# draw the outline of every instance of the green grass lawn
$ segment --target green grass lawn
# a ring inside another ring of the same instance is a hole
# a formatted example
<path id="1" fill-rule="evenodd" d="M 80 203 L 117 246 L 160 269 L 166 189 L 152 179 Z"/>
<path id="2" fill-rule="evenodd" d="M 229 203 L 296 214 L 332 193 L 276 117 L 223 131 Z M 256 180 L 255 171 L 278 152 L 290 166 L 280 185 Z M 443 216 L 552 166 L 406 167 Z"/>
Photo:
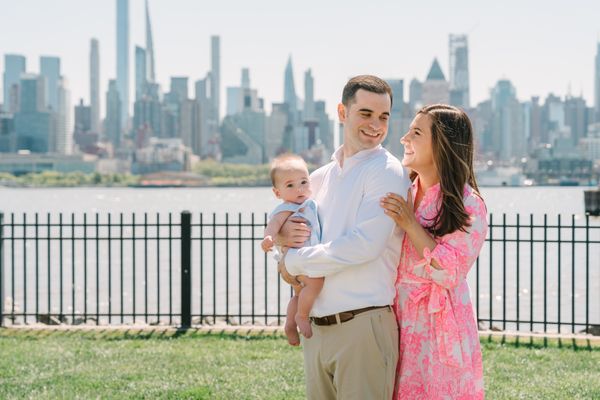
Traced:
<path id="1" fill-rule="evenodd" d="M 160 332 L 135 332 L 27 331 L 0 329 L 0 399 L 23 398 L 133 398 L 198 399 L 303 399 L 304 394 L 301 350 L 288 346 L 284 338 L 272 335 L 246 336 L 190 332 L 183 334 Z M 483 339 L 486 393 L 488 399 L 600 399 L 600 346 L 593 346 L 553 341 L 544 346 L 538 341 L 532 343 L 529 339 L 504 343 L 497 339 Z"/>

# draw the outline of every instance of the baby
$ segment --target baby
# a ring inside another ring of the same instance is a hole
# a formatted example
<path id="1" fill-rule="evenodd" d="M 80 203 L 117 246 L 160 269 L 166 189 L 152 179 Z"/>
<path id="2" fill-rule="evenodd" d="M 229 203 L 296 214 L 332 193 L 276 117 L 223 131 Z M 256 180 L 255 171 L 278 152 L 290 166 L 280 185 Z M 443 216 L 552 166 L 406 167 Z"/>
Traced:
<path id="1" fill-rule="evenodd" d="M 303 217 L 311 228 L 311 236 L 305 245 L 314 245 L 320 242 L 321 231 L 315 201 L 310 199 L 311 191 L 307 165 L 301 157 L 291 154 L 285 154 L 275 158 L 271 165 L 271 179 L 275 196 L 284 201 L 269 215 L 269 221 L 265 229 L 264 238 L 261 244 L 262 248 L 265 252 L 272 250 L 274 243 L 274 237 L 288 218 L 292 216 Z M 312 337 L 312 331 L 309 316 L 310 311 L 323 286 L 324 278 L 310 278 L 303 275 L 294 277 L 298 285 L 293 285 L 294 295 L 288 304 L 285 331 L 288 341 L 292 345 L 299 345 L 300 341 L 298 330 L 307 338 Z M 290 275 L 285 269 L 279 273 Z"/>

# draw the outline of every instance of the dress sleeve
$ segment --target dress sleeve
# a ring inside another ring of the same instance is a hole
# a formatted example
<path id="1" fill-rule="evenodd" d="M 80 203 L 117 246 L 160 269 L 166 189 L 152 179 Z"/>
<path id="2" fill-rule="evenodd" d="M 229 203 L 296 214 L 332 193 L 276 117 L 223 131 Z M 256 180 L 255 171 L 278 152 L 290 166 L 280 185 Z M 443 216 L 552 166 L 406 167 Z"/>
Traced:
<path id="1" fill-rule="evenodd" d="M 456 288 L 464 280 L 479 254 L 486 237 L 488 226 L 486 215 L 487 211 L 483 199 L 471 192 L 465 199 L 465 208 L 470 217 L 470 226 L 464 231 L 459 230 L 436 239 L 437 245 L 433 250 L 425 249 L 422 262 L 418 264 L 416 268 L 424 268 L 419 272 L 414 273 L 431 280 L 435 283 L 448 289 Z M 437 269 L 431 266 L 431 259 L 435 259 L 442 269 Z"/>

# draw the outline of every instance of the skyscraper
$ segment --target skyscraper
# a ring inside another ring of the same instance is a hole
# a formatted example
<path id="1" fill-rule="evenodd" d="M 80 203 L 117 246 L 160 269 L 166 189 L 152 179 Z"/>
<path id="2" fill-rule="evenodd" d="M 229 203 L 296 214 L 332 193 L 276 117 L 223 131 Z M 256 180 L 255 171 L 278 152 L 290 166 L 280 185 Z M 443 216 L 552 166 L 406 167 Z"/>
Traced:
<path id="1" fill-rule="evenodd" d="M 19 102 L 18 95 L 18 87 L 21 75 L 26 72 L 26 59 L 24 56 L 15 54 L 6 54 L 4 58 L 4 69 L 3 84 L 4 96 L 3 98 L 4 110 L 13 113 L 17 111 Z"/>
<path id="2" fill-rule="evenodd" d="M 449 86 L 442 71 L 437 59 L 435 58 L 425 81 L 422 87 L 422 101 L 424 106 L 438 103 L 449 104 Z"/>
<path id="3" fill-rule="evenodd" d="M 163 133 L 162 120 L 163 107 L 159 99 L 159 94 L 160 90 L 158 84 L 154 83 L 148 83 L 145 89 L 144 95 L 134 103 L 134 111 L 132 128 L 136 135 L 136 143 L 143 143 L 148 138 L 152 136 L 157 137 L 162 137 Z"/>
<path id="4" fill-rule="evenodd" d="M 241 86 L 237 87 L 227 87 L 226 90 L 227 97 L 226 110 L 226 116 L 230 116 L 247 111 L 257 111 L 262 110 L 256 89 L 252 89 L 250 86 L 250 72 L 248 68 L 242 68 L 241 77 Z"/>
<path id="5" fill-rule="evenodd" d="M 106 139 L 111 142 L 116 148 L 120 143 L 122 122 L 120 121 L 122 109 L 120 97 L 116 80 L 110 80 L 106 98 L 106 107 L 105 130 Z"/>
<path id="6" fill-rule="evenodd" d="M 403 148 L 400 143 L 400 138 L 404 135 L 402 115 L 403 117 L 403 107 L 404 99 L 403 101 L 404 81 L 401 79 L 386 79 L 392 90 L 393 100 L 390 119 L 389 121 L 388 134 L 386 138 L 386 148 L 396 156 L 401 156 Z"/>
<path id="7" fill-rule="evenodd" d="M 315 118 L 314 90 L 314 80 L 312 74 L 311 69 L 308 69 L 305 73 L 305 77 L 304 81 L 305 91 L 304 116 L 304 120 L 309 120 Z"/>
<path id="8" fill-rule="evenodd" d="M 423 106 L 422 100 L 423 84 L 414 77 L 409 84 L 409 102 L 410 114 L 415 114 L 413 113 Z"/>
<path id="9" fill-rule="evenodd" d="M 290 55 L 285 69 L 284 84 L 284 102 L 288 105 L 289 113 L 295 122 L 297 110 L 297 98 L 295 88 L 293 72 L 291 55 Z"/>
<path id="10" fill-rule="evenodd" d="M 213 117 L 216 122 L 216 126 L 218 126 L 220 119 L 220 36 L 211 36 L 211 74 L 210 97 L 213 109 Z"/>
<path id="11" fill-rule="evenodd" d="M 61 154 L 71 154 L 72 152 L 73 141 L 72 130 L 69 128 L 71 119 L 70 92 L 68 88 L 67 78 L 61 77 L 58 82 L 57 95 L 57 107 L 55 111 L 55 119 L 54 137 L 52 141 L 51 150 Z"/>
<path id="12" fill-rule="evenodd" d="M 154 83 L 156 81 L 155 72 L 155 62 L 153 44 L 153 39 L 150 19 L 149 10 L 148 0 L 146 0 L 145 7 L 146 5 L 146 56 L 147 60 L 146 62 L 147 74 L 146 79 L 150 82 Z"/>
<path id="13" fill-rule="evenodd" d="M 129 0 L 117 0 L 117 78 L 116 82 L 121 106 L 119 121 L 121 125 L 121 129 L 125 128 L 128 120 L 129 100 Z"/>
<path id="14" fill-rule="evenodd" d="M 596 120 L 600 120 L 600 41 L 597 44 L 597 50 L 595 60 L 594 80 L 595 84 L 594 97 L 594 108 Z"/>
<path id="15" fill-rule="evenodd" d="M 145 88 L 147 81 L 147 52 L 142 48 L 136 45 L 135 50 L 135 101 L 139 100 L 144 94 Z"/>
<path id="16" fill-rule="evenodd" d="M 299 152 L 305 149 L 302 131 L 298 126 L 298 114 L 297 97 L 295 89 L 291 55 L 290 55 L 285 69 L 284 80 L 284 104 L 286 107 L 288 114 L 288 124 L 286 127 L 284 135 L 284 146 L 288 151 Z"/>
<path id="17" fill-rule="evenodd" d="M 462 108 L 470 108 L 469 74 L 468 61 L 468 40 L 466 35 L 461 35 L 449 34 L 449 47 L 450 101 L 451 104 Z"/>
<path id="18" fill-rule="evenodd" d="M 46 95 L 45 94 L 46 86 L 44 76 L 33 74 L 22 74 L 19 84 L 20 88 L 20 95 L 19 112 L 41 112 L 47 110 L 45 102 Z"/>
<path id="19" fill-rule="evenodd" d="M 22 74 L 19 85 L 20 89 L 20 99 L 19 110 L 15 115 L 15 129 L 17 140 L 17 149 L 43 153 L 50 151 L 49 145 L 54 136 L 53 129 L 55 125 L 52 113 L 47 112 L 45 104 L 45 79 L 43 76 L 31 74 Z"/>
<path id="20" fill-rule="evenodd" d="M 241 85 L 242 89 L 250 89 L 250 75 L 249 68 L 242 68 L 241 77 Z"/>
<path id="21" fill-rule="evenodd" d="M 97 39 L 93 38 L 90 43 L 90 96 L 91 118 L 91 130 L 96 133 L 100 133 L 100 75 L 99 44 Z"/>
<path id="22" fill-rule="evenodd" d="M 172 94 L 174 98 L 177 102 L 181 102 L 189 98 L 188 91 L 188 77 L 171 77 L 170 89 L 170 93 Z"/>
<path id="23" fill-rule="evenodd" d="M 91 107 L 85 106 L 81 98 L 79 104 L 75 106 L 75 120 L 74 129 L 76 134 L 81 133 L 87 133 L 92 129 L 91 124 L 92 124 L 91 117 Z"/>
<path id="24" fill-rule="evenodd" d="M 493 89 L 491 95 L 493 115 L 492 137 L 493 148 L 499 160 L 507 161 L 514 159 L 519 159 L 526 155 L 526 146 L 524 113 L 523 109 L 516 96 L 516 89 L 509 80 L 499 80 Z"/>
<path id="25" fill-rule="evenodd" d="M 58 100 L 59 82 L 61 78 L 60 65 L 60 60 L 58 57 L 46 56 L 42 56 L 40 59 L 40 73 L 45 79 L 45 105 L 50 108 L 54 112 L 56 112 L 58 108 Z"/>
<path id="26" fill-rule="evenodd" d="M 586 103 L 582 96 L 578 97 L 567 96 L 565 100 L 565 123 L 570 129 L 570 138 L 573 146 L 578 146 L 579 140 L 585 137 L 587 132 L 587 121 L 588 119 Z"/>
<path id="27" fill-rule="evenodd" d="M 217 153 L 216 147 L 209 143 L 213 135 L 210 131 L 209 118 L 210 107 L 209 90 L 209 76 L 195 82 L 195 100 L 201 110 L 200 121 L 200 132 L 195 144 L 192 148 L 194 153 L 205 157 Z"/>

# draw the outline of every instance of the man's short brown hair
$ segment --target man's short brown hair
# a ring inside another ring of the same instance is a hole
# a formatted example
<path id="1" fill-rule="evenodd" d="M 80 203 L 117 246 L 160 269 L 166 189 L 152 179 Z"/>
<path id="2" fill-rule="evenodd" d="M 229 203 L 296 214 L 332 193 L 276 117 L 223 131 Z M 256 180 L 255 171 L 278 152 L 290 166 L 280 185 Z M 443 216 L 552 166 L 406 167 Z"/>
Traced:
<path id="1" fill-rule="evenodd" d="M 393 99 L 392 90 L 388 83 L 382 79 L 372 75 L 360 75 L 352 78 L 348 81 L 343 90 L 342 102 L 347 108 L 353 100 L 358 90 L 362 89 L 369 92 L 380 94 L 388 94 L 392 105 Z"/>

